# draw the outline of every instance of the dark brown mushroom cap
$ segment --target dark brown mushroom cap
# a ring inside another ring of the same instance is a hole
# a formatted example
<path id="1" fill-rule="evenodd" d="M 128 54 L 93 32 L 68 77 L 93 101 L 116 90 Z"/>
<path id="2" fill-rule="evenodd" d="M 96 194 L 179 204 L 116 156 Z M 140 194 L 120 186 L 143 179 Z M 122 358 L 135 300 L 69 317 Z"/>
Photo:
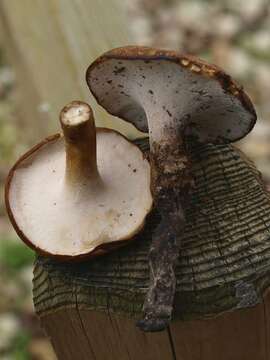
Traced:
<path id="1" fill-rule="evenodd" d="M 91 91 L 100 105 L 113 115 L 120 117 L 130 122 L 142 131 L 151 133 L 152 127 L 157 125 L 157 119 L 161 119 L 163 126 L 167 122 L 171 125 L 173 121 L 177 123 L 181 122 L 181 128 L 187 135 L 196 136 L 200 142 L 232 142 L 242 138 L 251 131 L 256 121 L 256 113 L 250 99 L 243 90 L 231 77 L 218 67 L 193 56 L 180 54 L 174 51 L 162 50 L 145 47 L 133 46 L 129 46 L 121 48 L 114 49 L 104 54 L 90 65 L 86 74 L 86 80 Z"/>

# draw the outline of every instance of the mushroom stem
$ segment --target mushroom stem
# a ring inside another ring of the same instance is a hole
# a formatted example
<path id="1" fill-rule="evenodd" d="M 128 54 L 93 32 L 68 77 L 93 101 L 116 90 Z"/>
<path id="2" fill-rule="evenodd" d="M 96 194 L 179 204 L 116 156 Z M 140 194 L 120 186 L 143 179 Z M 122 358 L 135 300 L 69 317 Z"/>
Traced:
<path id="1" fill-rule="evenodd" d="M 181 205 L 178 201 L 180 196 L 175 192 L 170 190 L 159 202 L 159 211 L 161 218 L 160 222 L 152 236 L 152 242 L 149 254 L 150 282 L 143 306 L 144 318 L 138 322 L 138 326 L 145 331 L 160 331 L 165 329 L 170 323 L 172 314 L 176 287 L 175 267 L 179 256 L 179 251 L 181 243 L 181 235 L 185 222 L 185 216 Z"/>
<path id="2" fill-rule="evenodd" d="M 94 180 L 99 179 L 98 168 L 97 170 L 96 147 L 96 131 L 92 109 L 88 104 L 78 101 L 74 101 L 64 107 L 60 114 L 60 121 L 65 139 L 66 157 L 66 181 L 69 185 L 90 179 Z"/>
<path id="3" fill-rule="evenodd" d="M 161 190 L 170 189 L 181 191 L 186 185 L 190 184 L 189 166 L 189 162 L 186 153 L 184 145 L 182 140 L 177 139 L 177 141 L 169 141 L 157 143 L 158 142 L 152 142 L 151 147 L 151 152 L 150 156 L 151 160 L 152 176 L 152 190 L 157 199 Z"/>
<path id="4" fill-rule="evenodd" d="M 180 118 L 172 118 L 169 116 L 165 117 L 161 114 L 157 112 L 152 116 L 150 109 L 146 109 L 145 111 L 148 121 L 151 160 L 152 178 L 152 191 L 157 199 L 160 190 L 165 189 L 183 189 L 185 179 L 190 180 L 190 178 L 187 173 L 189 165 L 184 142 L 184 137 L 185 129 L 187 125 L 187 121 L 186 117 Z"/>
<path id="5" fill-rule="evenodd" d="M 145 331 L 159 331 L 165 329 L 168 325 L 171 319 L 176 286 L 175 267 L 179 256 L 181 241 L 181 236 L 186 222 L 182 204 L 192 182 L 189 172 L 189 165 L 184 145 L 181 137 L 172 136 L 171 141 L 168 137 L 165 141 L 151 142 L 151 149 L 152 191 L 154 195 L 156 207 L 159 212 L 161 220 L 152 237 L 152 243 L 149 254 L 150 282 L 143 309 L 144 313 L 144 318 L 138 322 L 138 326 Z"/>

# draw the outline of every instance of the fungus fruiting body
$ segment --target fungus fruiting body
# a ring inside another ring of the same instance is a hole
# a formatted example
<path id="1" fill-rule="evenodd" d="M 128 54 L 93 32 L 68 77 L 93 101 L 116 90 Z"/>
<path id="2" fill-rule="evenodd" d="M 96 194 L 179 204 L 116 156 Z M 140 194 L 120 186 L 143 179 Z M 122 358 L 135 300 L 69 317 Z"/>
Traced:
<path id="1" fill-rule="evenodd" d="M 139 129 L 149 133 L 151 170 L 151 186 L 154 197 L 155 205 L 159 212 L 161 220 L 154 232 L 150 252 L 150 285 L 144 306 L 144 319 L 138 323 L 142 329 L 148 331 L 162 330 L 167 325 L 171 317 L 176 282 L 174 271 L 178 256 L 181 242 L 181 235 L 184 230 L 185 220 L 183 205 L 187 198 L 189 190 L 192 185 L 192 177 L 190 173 L 190 165 L 186 150 L 186 141 L 202 143 L 228 143 L 242 138 L 252 129 L 256 120 L 256 114 L 251 102 L 242 89 L 222 70 L 197 58 L 170 51 L 131 46 L 112 50 L 103 55 L 89 66 L 86 77 L 90 89 L 100 105 L 110 113 L 129 121 Z"/>
<path id="2" fill-rule="evenodd" d="M 87 256 L 91 256 L 106 252 L 106 247 L 110 248 L 118 245 L 134 237 L 142 228 L 146 217 L 152 206 L 152 197 L 150 189 L 150 165 L 138 148 L 117 132 L 107 129 L 95 128 L 94 120 L 91 108 L 87 104 L 77 101 L 69 104 L 61 111 L 60 120 L 64 136 L 56 135 L 46 139 L 20 158 L 10 172 L 6 187 L 6 202 L 9 215 L 18 235 L 29 245 L 40 253 L 64 259 L 76 259 Z"/>

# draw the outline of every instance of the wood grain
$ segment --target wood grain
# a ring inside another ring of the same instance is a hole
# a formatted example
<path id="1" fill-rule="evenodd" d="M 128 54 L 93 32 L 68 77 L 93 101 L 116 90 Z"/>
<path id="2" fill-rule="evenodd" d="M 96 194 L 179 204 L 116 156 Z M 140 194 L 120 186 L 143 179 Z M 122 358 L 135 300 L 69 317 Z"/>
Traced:
<path id="1" fill-rule="evenodd" d="M 50 338 L 55 351 L 59 360 L 83 359 L 97 360 L 173 360 L 169 338 L 167 332 L 152 334 L 147 334 L 142 332 L 136 328 L 133 320 L 125 318 L 118 317 L 112 314 L 75 309 L 65 309 L 41 318 L 41 324 Z"/>
<path id="2" fill-rule="evenodd" d="M 59 130 L 58 115 L 62 107 L 72 100 L 82 100 L 91 103 L 96 114 L 96 121 L 99 126 L 115 127 L 129 134 L 135 133 L 130 126 L 110 116 L 98 106 L 91 96 L 85 81 L 85 75 L 86 69 L 91 62 L 105 51 L 132 42 L 126 23 L 123 4 L 117 0 L 45 0 L 26 0 L 22 1 L 12 0 L 0 0 L 0 20 L 3 33 L 1 37 L 4 48 L 12 65 L 16 72 L 17 104 L 19 121 L 28 129 L 23 136 L 32 144 L 41 138 Z"/>
<path id="3" fill-rule="evenodd" d="M 201 321 L 183 322 L 176 322 L 171 325 L 171 331 L 176 354 L 178 360 L 210 360 L 214 359 L 223 360 L 269 360 L 269 353 L 267 349 L 268 338 L 266 324 L 269 323 L 268 315 L 264 308 L 264 304 L 262 303 L 253 308 L 240 310 L 223 314 L 215 319 Z M 270 294 L 267 294 L 265 298 L 266 309 L 269 311 L 270 299 Z"/>
<path id="4" fill-rule="evenodd" d="M 89 310 L 74 309 L 64 308 L 53 313 L 41 317 L 41 323 L 51 340 L 56 353 L 59 359 L 69 360 L 73 359 L 114 360 L 269 360 L 269 341 L 268 336 L 269 326 L 270 292 L 264 298 L 264 304 L 260 304 L 253 308 L 224 314 L 212 320 L 194 321 L 176 321 L 170 326 L 170 330 L 158 333 L 144 333 L 137 329 L 133 320 L 107 312 L 100 312 Z"/>

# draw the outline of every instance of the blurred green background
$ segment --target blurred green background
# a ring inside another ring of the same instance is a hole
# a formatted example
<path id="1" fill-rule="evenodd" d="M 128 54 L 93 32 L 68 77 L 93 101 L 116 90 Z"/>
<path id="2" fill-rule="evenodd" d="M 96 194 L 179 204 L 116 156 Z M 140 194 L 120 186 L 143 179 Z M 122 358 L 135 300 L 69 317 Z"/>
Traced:
<path id="1" fill-rule="evenodd" d="M 58 130 L 57 113 L 66 102 L 75 99 L 87 100 L 94 104 L 88 93 L 84 80 L 85 67 L 98 55 L 112 47 L 130 43 L 173 49 L 197 55 L 222 67 L 243 85 L 255 104 L 259 120 L 253 132 L 238 145 L 253 159 L 262 172 L 266 182 L 270 183 L 270 19 L 269 0 L 128 0 L 122 1 L 72 0 L 49 0 L 45 2 L 38 0 L 25 0 L 21 2 L 14 0 L 0 0 L 0 210 L 0 359 L 54 359 L 52 349 L 44 336 L 34 315 L 31 294 L 32 265 L 35 254 L 20 242 L 9 223 L 5 211 L 3 194 L 5 178 L 9 169 L 20 154 L 41 139 Z M 134 130 L 126 126 L 119 120 L 113 121 L 96 107 L 97 124 L 115 127 L 130 136 L 134 136 Z"/>

